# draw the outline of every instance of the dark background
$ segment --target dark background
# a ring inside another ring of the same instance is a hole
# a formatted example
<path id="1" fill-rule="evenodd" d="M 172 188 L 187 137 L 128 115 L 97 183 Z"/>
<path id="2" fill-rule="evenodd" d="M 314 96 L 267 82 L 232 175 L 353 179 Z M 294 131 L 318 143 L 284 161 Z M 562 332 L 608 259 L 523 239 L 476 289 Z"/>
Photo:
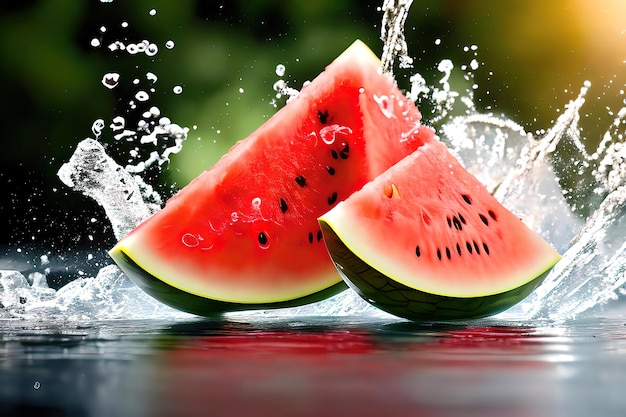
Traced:
<path id="1" fill-rule="evenodd" d="M 0 78 L 2 85 L 0 117 L 3 150 L 0 154 L 0 229 L 4 260 L 18 257 L 34 267 L 43 253 L 61 261 L 60 266 L 74 263 L 87 272 L 106 262 L 106 251 L 115 241 L 101 209 L 93 202 L 66 188 L 55 175 L 61 165 L 68 160 L 78 141 L 91 135 L 92 122 L 101 117 L 108 125 L 116 114 L 135 121 L 140 110 L 129 110 L 128 101 L 138 89 L 127 80 L 152 72 L 158 76 L 157 91 L 146 105 L 155 105 L 175 123 L 192 128 L 184 149 L 155 183 L 181 186 L 211 164 L 237 140 L 245 137 L 276 110 L 271 105 L 276 64 L 285 64 L 290 85 L 297 88 L 314 77 L 355 39 L 360 37 L 379 55 L 382 44 L 379 38 L 382 2 L 351 0 L 282 1 L 116 0 L 106 4 L 98 0 L 32 0 L 0 4 Z M 593 84 L 581 123 L 589 147 L 596 145 L 612 119 L 608 109 L 617 112 L 624 102 L 626 47 L 626 3 L 619 1 L 550 0 L 466 1 L 444 0 L 440 1 L 414 1 L 405 27 L 410 55 L 416 58 L 414 71 L 397 71 L 398 84 L 408 88 L 408 75 L 419 71 L 432 84 L 441 77 L 435 68 L 441 59 L 450 57 L 457 67 L 475 57 L 463 47 L 478 45 L 478 61 L 484 64 L 473 74 L 479 86 L 475 93 L 478 109 L 512 118 L 528 131 L 540 135 L 552 124 L 569 100 L 573 99 L 586 79 Z M 158 55 L 151 57 L 109 51 L 106 46 L 115 40 L 139 42 L 144 38 L 160 46 Z M 120 72 L 123 82 L 112 91 L 103 87 L 100 80 L 106 72 Z M 120 157 L 125 150 L 115 148 L 109 131 L 100 138 Z M 468 87 L 457 69 L 452 82 L 460 89 Z M 420 103 L 426 120 L 430 119 L 429 103 Z M 170 51 L 163 46 L 170 38 L 176 45 Z M 96 37 L 103 45 L 96 49 L 89 44 Z M 184 88 L 179 96 L 171 91 L 177 84 Z"/>

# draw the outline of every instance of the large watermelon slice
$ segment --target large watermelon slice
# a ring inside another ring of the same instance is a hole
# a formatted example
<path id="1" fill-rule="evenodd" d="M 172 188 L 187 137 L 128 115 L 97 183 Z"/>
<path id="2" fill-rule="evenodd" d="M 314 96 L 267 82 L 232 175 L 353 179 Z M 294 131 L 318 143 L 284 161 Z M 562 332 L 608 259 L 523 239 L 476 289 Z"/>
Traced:
<path id="1" fill-rule="evenodd" d="M 432 141 L 404 159 L 324 215 L 319 219 L 330 254 L 347 283 L 366 300 L 393 314 L 415 320 L 462 319 L 486 316 L 505 310 L 525 297 L 541 282 L 560 256 L 552 247 L 495 199 L 478 180 L 465 170 L 441 142 Z"/>
<path id="2" fill-rule="evenodd" d="M 317 218 L 395 163 L 434 137 L 434 132 L 420 123 L 421 116 L 416 106 L 399 91 L 392 77 L 379 73 L 379 59 L 361 42 L 357 41 L 333 62 L 295 98 L 246 139 L 238 143 L 220 160 L 169 200 L 163 209 L 136 228 L 110 251 L 111 256 L 131 279 L 152 296 L 175 308 L 202 315 L 225 311 L 298 305 L 323 299 L 346 288 L 327 253 Z"/>

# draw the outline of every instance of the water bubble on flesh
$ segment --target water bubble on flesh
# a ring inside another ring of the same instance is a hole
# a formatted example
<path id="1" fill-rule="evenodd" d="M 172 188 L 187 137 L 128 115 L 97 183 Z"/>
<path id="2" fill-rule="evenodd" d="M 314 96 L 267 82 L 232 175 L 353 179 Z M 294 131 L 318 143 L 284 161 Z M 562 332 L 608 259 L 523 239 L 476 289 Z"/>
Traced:
<path id="1" fill-rule="evenodd" d="M 384 115 L 388 118 L 395 118 L 394 111 L 394 101 L 385 95 L 378 96 L 373 94 L 374 101 L 378 104 L 379 108 Z"/>
<path id="2" fill-rule="evenodd" d="M 176 85 L 178 86 L 174 86 L 173 89 L 174 94 L 181 94 L 183 89 L 182 86 Z"/>
<path id="3" fill-rule="evenodd" d="M 346 136 L 352 134 L 353 132 L 351 128 L 346 126 L 341 126 L 337 124 L 331 124 L 333 125 L 325 126 L 319 130 L 319 135 L 325 144 L 330 145 L 334 144 L 336 140 L 336 136 L 339 134 Z"/>
<path id="4" fill-rule="evenodd" d="M 166 48 L 169 49 L 173 49 L 175 45 L 174 41 L 170 40 L 168 40 L 165 44 Z"/>

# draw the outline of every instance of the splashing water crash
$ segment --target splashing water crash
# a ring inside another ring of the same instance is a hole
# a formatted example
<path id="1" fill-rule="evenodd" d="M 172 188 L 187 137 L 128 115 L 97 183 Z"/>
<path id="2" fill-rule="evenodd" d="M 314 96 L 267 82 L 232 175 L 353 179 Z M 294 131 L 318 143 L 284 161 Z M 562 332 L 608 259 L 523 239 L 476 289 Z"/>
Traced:
<path id="1" fill-rule="evenodd" d="M 421 124 L 421 115 L 415 104 L 404 96 L 391 76 L 379 73 L 380 61 L 362 42 L 356 41 L 284 107 L 249 137 L 235 145 L 217 164 L 203 173 L 167 202 L 166 206 L 123 238 L 109 253 L 129 277 L 148 293 L 166 304 L 191 313 L 205 315 L 228 311 L 296 306 L 324 299 L 345 289 L 345 285 L 329 258 L 317 218 L 407 155 L 435 139 L 433 130 Z"/>

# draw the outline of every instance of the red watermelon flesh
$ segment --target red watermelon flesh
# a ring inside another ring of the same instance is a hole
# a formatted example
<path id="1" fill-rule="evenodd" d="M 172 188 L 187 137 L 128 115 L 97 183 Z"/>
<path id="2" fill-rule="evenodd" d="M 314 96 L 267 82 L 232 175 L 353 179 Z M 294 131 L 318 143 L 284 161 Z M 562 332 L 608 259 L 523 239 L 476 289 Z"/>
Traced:
<path id="1" fill-rule="evenodd" d="M 379 72 L 380 61 L 362 42 L 356 41 L 291 101 L 246 139 L 239 142 L 221 159 L 171 198 L 163 209 L 140 225 L 114 247 L 109 253 L 131 279 L 153 296 L 177 308 L 199 314 L 240 309 L 279 307 L 315 301 L 345 288 L 326 250 L 317 218 L 402 158 L 434 138 L 433 130 L 421 124 L 421 115 L 413 102 L 405 98 L 392 78 Z"/>

